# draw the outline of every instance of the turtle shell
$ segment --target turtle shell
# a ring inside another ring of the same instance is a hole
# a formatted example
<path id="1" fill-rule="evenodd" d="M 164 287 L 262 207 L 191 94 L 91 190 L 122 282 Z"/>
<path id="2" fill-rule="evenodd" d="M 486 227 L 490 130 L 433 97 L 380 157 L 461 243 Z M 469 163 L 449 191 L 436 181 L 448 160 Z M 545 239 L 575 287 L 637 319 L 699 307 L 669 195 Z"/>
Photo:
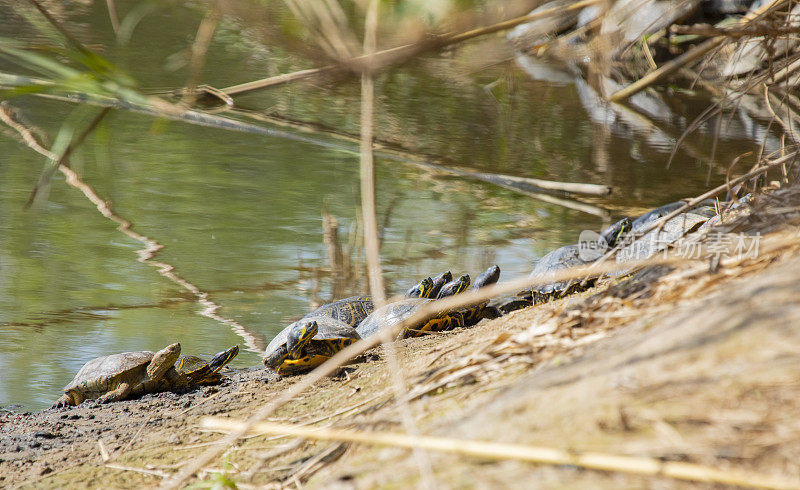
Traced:
<path id="1" fill-rule="evenodd" d="M 539 260 L 530 275 L 538 281 L 545 282 L 557 272 L 574 267 L 584 266 L 589 263 L 581 258 L 579 252 L 580 248 L 578 244 L 574 244 L 559 248 L 550 252 Z M 533 288 L 533 291 L 543 294 L 549 294 L 566 289 L 571 281 L 560 281 L 539 285 Z"/>
<path id="2" fill-rule="evenodd" d="M 374 304 L 369 296 L 355 296 L 335 301 L 321 306 L 306 315 L 303 319 L 322 317 L 330 317 L 338 320 L 352 327 L 356 326 L 374 310 Z"/>
<path id="3" fill-rule="evenodd" d="M 147 366 L 156 354 L 150 351 L 139 351 L 114 354 L 100 357 L 90 360 L 81 368 L 72 381 L 64 387 L 64 391 L 72 390 L 83 392 L 90 390 L 89 386 L 93 385 L 102 380 L 106 380 L 106 384 L 113 384 L 115 380 L 126 377 L 135 378 L 144 374 Z"/>
<path id="4" fill-rule="evenodd" d="M 641 231 L 648 226 L 654 221 L 663 217 L 681 207 L 687 204 L 681 200 L 676 202 L 670 203 L 654 209 L 646 213 L 635 219 L 632 223 L 632 231 L 636 233 Z"/>
<path id="5" fill-rule="evenodd" d="M 403 321 L 411 316 L 423 306 L 435 300 L 420 298 L 408 298 L 392 303 L 383 306 L 372 313 L 357 326 L 356 330 L 363 339 L 376 334 L 384 328 L 389 328 Z"/>
<path id="6" fill-rule="evenodd" d="M 709 220 L 709 216 L 687 212 L 674 217 L 667 221 L 660 230 L 656 229 L 650 231 L 617 253 L 617 262 L 623 262 L 645 259 L 666 248 L 685 235 L 696 230 L 704 223 Z"/>

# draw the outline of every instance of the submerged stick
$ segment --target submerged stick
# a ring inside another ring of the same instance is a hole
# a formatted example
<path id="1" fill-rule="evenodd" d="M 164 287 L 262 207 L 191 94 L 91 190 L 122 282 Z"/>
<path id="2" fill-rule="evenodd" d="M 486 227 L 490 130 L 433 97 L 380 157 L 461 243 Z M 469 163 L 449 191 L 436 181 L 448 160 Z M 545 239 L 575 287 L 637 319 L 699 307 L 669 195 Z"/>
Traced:
<path id="1" fill-rule="evenodd" d="M 294 436 L 308 439 L 326 441 L 339 441 L 410 448 L 421 448 L 460 455 L 497 460 L 513 460 L 552 465 L 565 465 L 602 471 L 627 473 L 684 480 L 770 489 L 795 489 L 800 487 L 800 480 L 796 479 L 727 469 L 721 469 L 699 464 L 676 462 L 663 462 L 654 458 L 630 456 L 593 452 L 580 453 L 548 447 L 426 436 L 415 436 L 399 433 L 316 428 L 267 422 L 261 422 L 248 429 L 268 434 Z M 201 420 L 201 427 L 218 430 L 239 430 L 245 426 L 244 422 L 218 417 L 208 417 Z"/>
<path id="2" fill-rule="evenodd" d="M 529 186 L 535 188 L 551 191 L 559 191 L 568 193 L 601 196 L 609 195 L 612 191 L 611 186 L 586 183 L 570 182 L 562 182 L 523 177 L 496 174 L 473 172 L 465 172 L 465 175 L 470 176 L 483 181 L 512 188 L 520 186 Z"/>

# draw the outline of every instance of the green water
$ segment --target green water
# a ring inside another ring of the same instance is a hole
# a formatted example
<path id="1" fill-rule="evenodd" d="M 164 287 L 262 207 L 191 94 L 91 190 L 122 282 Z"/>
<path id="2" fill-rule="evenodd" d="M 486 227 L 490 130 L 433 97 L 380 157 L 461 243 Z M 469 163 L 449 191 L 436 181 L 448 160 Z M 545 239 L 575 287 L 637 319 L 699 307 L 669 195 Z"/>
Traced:
<path id="1" fill-rule="evenodd" d="M 154 259 L 171 265 L 179 276 L 209 295 L 228 323 L 200 315 L 203 307 L 189 291 L 137 257 L 144 245 L 117 230 L 117 224 L 102 216 L 91 202 L 58 174 L 31 210 L 22 208 L 44 168 L 44 159 L 5 134 L 0 139 L 0 406 L 19 405 L 25 411 L 48 407 L 77 370 L 92 357 L 116 352 L 158 348 L 178 340 L 186 353 L 209 355 L 236 343 L 243 348 L 232 367 L 260 366 L 259 352 L 277 331 L 321 302 L 365 291 L 363 277 L 346 283 L 328 267 L 322 229 L 323 209 L 338 219 L 341 243 L 346 247 L 359 210 L 358 161 L 351 153 L 309 143 L 163 121 L 125 112 L 113 112 L 72 158 L 73 169 L 137 231 L 164 246 Z M 475 71 L 460 67 L 459 54 L 427 58 L 382 75 L 378 81 L 377 139 L 406 148 L 420 159 L 430 155 L 483 172 L 613 185 L 613 196 L 590 201 L 604 212 L 601 217 L 537 200 L 520 193 L 382 158 L 377 159 L 377 211 L 382 237 L 381 256 L 390 293 L 400 292 L 424 276 L 446 269 L 475 276 L 493 262 L 501 266 L 503 280 L 528 273 L 537 257 L 558 246 L 574 243 L 581 229 L 599 229 L 630 210 L 658 205 L 701 192 L 708 176 L 712 137 L 703 131 L 688 139 L 692 151 L 679 151 L 669 171 L 665 167 L 671 146 L 653 143 L 652 134 L 619 131 L 589 119 L 574 86 L 533 81 L 511 61 Z M 185 84 L 187 69 L 169 69 L 178 53 L 189 46 L 203 13 L 190 6 L 163 7 L 140 22 L 128 47 L 115 44 L 103 1 L 63 13 L 67 28 L 137 79 L 144 89 L 175 88 Z M 358 133 L 358 84 L 351 80 L 293 85 L 243 97 L 238 103 L 249 109 L 346 133 Z M 273 47 L 259 50 L 244 19 L 226 16 L 209 51 L 203 82 L 220 87 L 266 76 L 268 66 L 283 72 L 312 65 Z M 52 139 L 74 107 L 64 103 L 21 96 L 10 102 Z M 0 3 L 0 35 L 22 40 L 41 41 L 21 18 L 9 14 L 9 2 Z M 728 163 L 738 152 L 755 148 L 755 141 L 735 135 L 720 140 L 715 160 Z M 674 118 L 689 121 L 706 106 L 701 98 L 674 96 Z M 725 167 L 715 163 L 709 175 L 713 185 L 721 182 Z M 123 15 L 139 2 L 116 2 Z M 664 124 L 676 139 L 682 126 Z M 13 71 L 17 68 L 0 60 L 0 71 Z M 328 135 L 319 139 L 345 145 Z"/>

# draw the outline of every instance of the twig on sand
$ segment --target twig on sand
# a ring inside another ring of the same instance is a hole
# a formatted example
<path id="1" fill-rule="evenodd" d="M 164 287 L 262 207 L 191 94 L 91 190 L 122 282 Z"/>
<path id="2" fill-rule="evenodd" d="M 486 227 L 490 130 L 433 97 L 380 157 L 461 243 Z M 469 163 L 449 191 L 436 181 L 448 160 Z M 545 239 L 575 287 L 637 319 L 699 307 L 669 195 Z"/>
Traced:
<path id="1" fill-rule="evenodd" d="M 148 416 L 140 426 L 136 433 L 134 435 L 124 447 L 115 453 L 115 458 L 119 455 L 127 451 L 138 438 L 138 437 L 148 422 L 151 420 L 152 416 Z"/>
<path id="2" fill-rule="evenodd" d="M 210 400 L 215 398 L 223 393 L 224 392 L 219 392 L 207 398 L 206 398 L 199 402 L 195 404 L 190 406 L 177 414 L 177 416 L 181 416 L 192 410 L 209 401 Z"/>
<path id="3" fill-rule="evenodd" d="M 109 461 L 111 458 L 101 438 L 97 440 L 102 461 L 105 462 Z"/>
<path id="4" fill-rule="evenodd" d="M 499 460 L 515 460 L 554 465 L 566 465 L 604 471 L 619 472 L 703 482 L 773 489 L 795 489 L 800 487 L 800 479 L 776 476 L 726 469 L 720 469 L 704 465 L 679 462 L 663 462 L 655 458 L 627 456 L 595 452 L 580 453 L 548 447 L 534 446 L 427 436 L 414 436 L 400 433 L 329 429 L 316 429 L 290 425 L 263 422 L 255 425 L 251 429 L 266 433 L 290 435 L 315 440 L 338 441 L 409 448 L 417 447 L 460 455 Z M 217 429 L 240 430 L 248 424 L 233 420 L 215 417 L 202 419 L 202 426 Z"/>
<path id="5" fill-rule="evenodd" d="M 169 475 L 165 472 L 157 470 L 145 468 L 141 468 L 125 466 L 114 464 L 106 464 L 105 467 L 126 471 L 131 471 L 158 477 L 165 478 Z"/>

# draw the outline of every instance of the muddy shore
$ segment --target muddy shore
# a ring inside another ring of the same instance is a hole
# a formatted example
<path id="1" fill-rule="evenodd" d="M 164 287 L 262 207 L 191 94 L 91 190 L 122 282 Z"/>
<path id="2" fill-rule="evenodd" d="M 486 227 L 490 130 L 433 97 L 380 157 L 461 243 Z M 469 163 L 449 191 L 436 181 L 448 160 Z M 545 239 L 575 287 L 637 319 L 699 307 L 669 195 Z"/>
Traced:
<path id="1" fill-rule="evenodd" d="M 800 331 L 800 231 L 800 192 L 786 191 L 780 199 L 764 200 L 753 215 L 726 231 L 760 233 L 760 253 L 755 257 L 723 262 L 719 268 L 695 261 L 644 270 L 631 278 L 614 280 L 580 295 L 528 309 L 466 329 L 397 342 L 399 359 L 405 370 L 408 392 L 429 386 L 409 402 L 398 404 L 382 348 L 353 364 L 340 375 L 324 380 L 278 411 L 274 420 L 298 424 L 377 431 L 405 432 L 404 414 L 421 434 L 650 457 L 663 461 L 682 461 L 795 479 L 800 472 Z M 221 416 L 242 419 L 301 378 L 279 378 L 264 368 L 230 374 L 223 384 L 182 393 L 164 393 L 101 406 L 94 403 L 31 414 L 0 413 L 0 486 L 12 488 L 155 487 L 221 436 L 200 428 L 202 417 Z M 335 442 L 308 442 L 266 435 L 250 435 L 197 475 L 205 483 L 234 482 L 239 488 L 293 486 L 367 488 L 374 486 L 401 487 L 427 483 L 445 487 L 515 487 L 618 488 L 710 486 L 669 479 L 504 461 L 480 460 L 451 455 Z"/>

